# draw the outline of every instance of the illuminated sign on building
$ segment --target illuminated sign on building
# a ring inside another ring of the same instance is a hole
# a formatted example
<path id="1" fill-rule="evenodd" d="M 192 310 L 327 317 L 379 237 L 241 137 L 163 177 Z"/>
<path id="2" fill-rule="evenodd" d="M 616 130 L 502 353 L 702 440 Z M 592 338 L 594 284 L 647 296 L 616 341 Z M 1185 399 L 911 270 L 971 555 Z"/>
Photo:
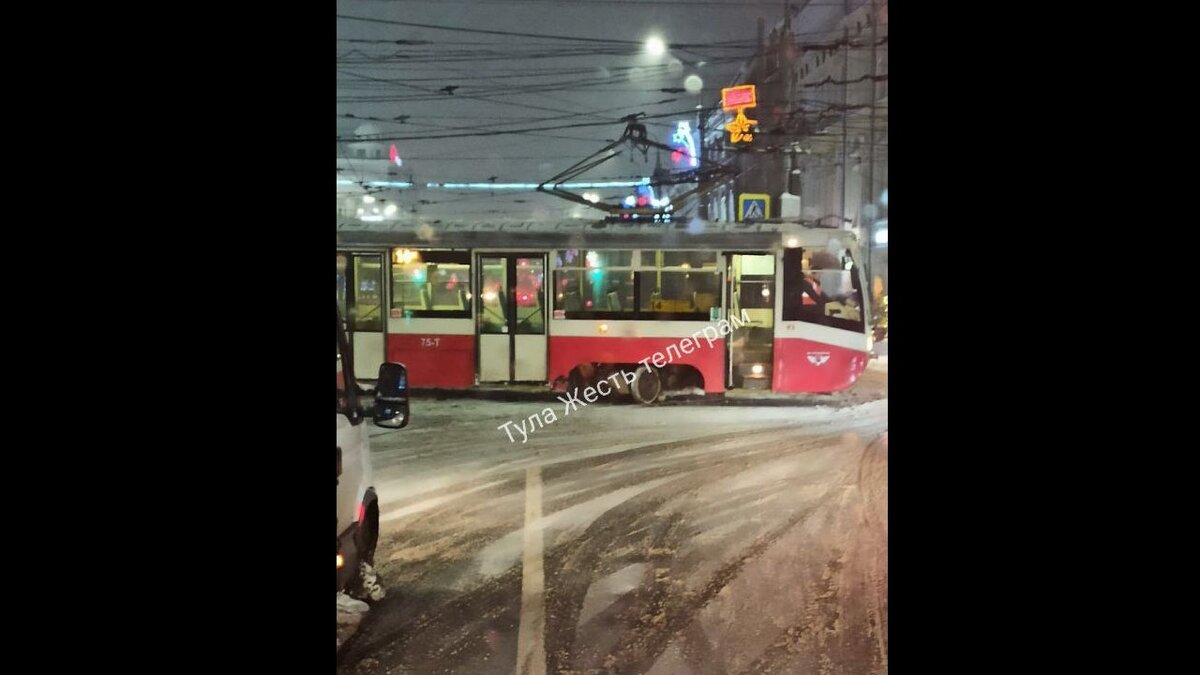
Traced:
<path id="1" fill-rule="evenodd" d="M 741 85 L 722 89 L 722 105 L 724 110 L 728 111 L 750 107 L 756 107 L 756 90 L 755 85 Z"/>
<path id="2" fill-rule="evenodd" d="M 394 163 L 397 166 L 403 166 L 402 162 L 397 149 L 393 143 L 390 147 L 389 154 L 390 161 Z"/>
<path id="3" fill-rule="evenodd" d="M 730 132 L 730 139 L 731 143 L 750 142 L 754 139 L 751 130 L 752 126 L 756 124 L 758 120 L 753 120 L 746 117 L 743 110 L 739 109 L 734 120 L 724 127 Z"/>
<path id="4" fill-rule="evenodd" d="M 672 155 L 672 161 L 676 164 L 686 163 L 691 167 L 698 167 L 699 159 L 695 141 L 688 121 L 679 121 L 672 137 L 672 142 L 676 148 Z"/>
<path id="5" fill-rule="evenodd" d="M 755 85 L 741 85 L 722 89 L 722 106 L 725 111 L 737 111 L 736 118 L 724 127 L 730 132 L 730 143 L 750 142 L 753 140 L 752 127 L 757 124 L 757 120 L 747 118 L 743 110 L 757 106 Z"/>

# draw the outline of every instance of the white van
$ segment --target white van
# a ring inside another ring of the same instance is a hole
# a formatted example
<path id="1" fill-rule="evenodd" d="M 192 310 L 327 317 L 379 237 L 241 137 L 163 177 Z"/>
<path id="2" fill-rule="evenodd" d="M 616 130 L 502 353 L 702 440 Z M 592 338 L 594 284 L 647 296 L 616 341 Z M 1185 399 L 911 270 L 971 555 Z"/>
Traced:
<path id="1" fill-rule="evenodd" d="M 337 322 L 337 378 L 338 386 L 337 409 L 337 591 L 354 590 L 361 584 L 364 565 L 372 565 L 379 532 L 379 511 L 377 498 L 372 482 L 368 427 L 364 422 L 367 415 L 363 405 L 369 393 L 360 388 L 354 376 L 353 355 L 350 349 L 340 311 Z M 373 417 L 375 425 L 391 429 L 404 428 L 409 420 L 408 387 L 406 369 L 402 364 L 385 363 L 380 366 L 378 382 L 374 392 Z"/>

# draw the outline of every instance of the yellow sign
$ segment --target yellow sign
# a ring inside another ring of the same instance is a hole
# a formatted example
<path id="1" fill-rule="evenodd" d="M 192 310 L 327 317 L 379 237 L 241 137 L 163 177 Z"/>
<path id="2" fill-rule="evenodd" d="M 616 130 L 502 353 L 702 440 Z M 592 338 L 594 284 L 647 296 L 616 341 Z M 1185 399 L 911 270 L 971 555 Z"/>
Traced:
<path id="1" fill-rule="evenodd" d="M 744 113 L 744 109 L 756 107 L 756 85 L 741 85 L 722 89 L 722 108 L 727 111 L 736 111 L 736 118 L 724 127 L 730 132 L 730 143 L 748 143 L 753 141 L 752 127 L 757 124 L 757 120 L 748 119 Z"/>
<path id="2" fill-rule="evenodd" d="M 760 220 L 770 219 L 770 206 L 771 198 L 769 194 L 748 193 L 744 193 L 738 196 L 738 204 L 737 221 Z"/>
<path id="3" fill-rule="evenodd" d="M 751 130 L 752 126 L 757 124 L 757 120 L 752 120 L 746 117 L 744 113 L 744 109 L 739 108 L 735 119 L 724 127 L 730 132 L 730 139 L 731 143 L 750 142 L 754 139 Z"/>

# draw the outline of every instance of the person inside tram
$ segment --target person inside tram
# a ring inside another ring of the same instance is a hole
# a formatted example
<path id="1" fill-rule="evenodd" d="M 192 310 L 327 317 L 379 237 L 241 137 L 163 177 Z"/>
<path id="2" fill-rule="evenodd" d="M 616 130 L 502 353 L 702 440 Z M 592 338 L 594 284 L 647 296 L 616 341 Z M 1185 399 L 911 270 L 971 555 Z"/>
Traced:
<path id="1" fill-rule="evenodd" d="M 828 251 L 819 251 L 814 253 L 810 260 L 810 270 L 805 273 L 801 290 L 802 304 L 806 306 L 805 311 L 819 313 L 821 323 L 828 323 L 825 319 L 841 319 L 858 320 L 863 306 L 861 284 L 853 257 L 848 249 L 839 257 Z"/>
<path id="2" fill-rule="evenodd" d="M 797 285 L 797 292 L 804 320 L 837 327 L 846 327 L 845 321 L 857 322 L 862 320 L 864 306 L 861 280 L 858 276 L 857 265 L 847 249 L 839 257 L 830 252 L 820 251 L 813 254 Z"/>
<path id="3" fill-rule="evenodd" d="M 850 280 L 853 292 L 850 297 L 853 301 L 855 307 L 860 308 L 863 306 L 863 291 L 856 262 L 855 262 L 849 249 L 845 252 L 846 269 L 850 272 Z"/>
<path id="4" fill-rule="evenodd" d="M 799 288 L 801 292 L 801 303 L 804 313 L 817 317 L 823 317 L 825 313 L 825 305 L 830 299 L 822 292 L 818 277 L 808 272 L 803 272 L 799 282 Z"/>

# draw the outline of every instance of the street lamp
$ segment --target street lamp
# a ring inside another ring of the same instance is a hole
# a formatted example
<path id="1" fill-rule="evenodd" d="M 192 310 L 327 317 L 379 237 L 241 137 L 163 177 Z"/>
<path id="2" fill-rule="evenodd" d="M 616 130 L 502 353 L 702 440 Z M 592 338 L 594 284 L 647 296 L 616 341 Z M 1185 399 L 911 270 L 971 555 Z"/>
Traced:
<path id="1" fill-rule="evenodd" d="M 652 56 L 657 57 L 663 55 L 666 50 L 666 46 L 661 37 L 655 35 L 648 38 L 645 43 L 645 51 Z"/>

